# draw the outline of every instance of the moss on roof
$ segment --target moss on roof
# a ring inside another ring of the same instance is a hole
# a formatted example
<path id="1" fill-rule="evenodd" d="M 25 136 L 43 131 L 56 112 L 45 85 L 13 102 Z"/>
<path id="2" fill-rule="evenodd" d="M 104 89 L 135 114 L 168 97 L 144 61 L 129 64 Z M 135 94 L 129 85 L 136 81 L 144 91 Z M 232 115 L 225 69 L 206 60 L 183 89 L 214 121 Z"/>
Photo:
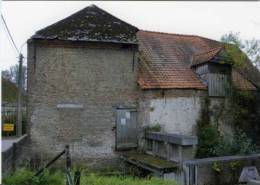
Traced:
<path id="1" fill-rule="evenodd" d="M 61 40 L 84 41 L 100 41 L 104 42 L 125 43 L 137 43 L 136 36 L 137 28 L 117 18 L 96 6 L 92 5 L 87 7 L 64 19 L 41 30 L 37 31 L 35 35 L 32 36 L 33 39 L 57 39 Z"/>
<path id="2" fill-rule="evenodd" d="M 252 63 L 246 54 L 241 51 L 237 46 L 233 44 L 229 44 L 225 43 L 224 46 L 225 51 L 229 59 L 229 61 L 240 74 L 252 83 L 259 89 L 260 89 L 260 73 L 258 70 Z"/>

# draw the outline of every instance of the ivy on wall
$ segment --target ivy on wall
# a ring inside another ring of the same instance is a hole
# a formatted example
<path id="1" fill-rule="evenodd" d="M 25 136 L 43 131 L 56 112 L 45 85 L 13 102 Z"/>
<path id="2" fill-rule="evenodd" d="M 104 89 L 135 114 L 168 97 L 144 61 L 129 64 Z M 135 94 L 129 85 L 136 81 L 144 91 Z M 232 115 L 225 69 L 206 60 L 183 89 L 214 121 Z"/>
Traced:
<path id="1" fill-rule="evenodd" d="M 253 145 L 253 141 L 255 130 L 252 129 L 256 124 L 254 117 L 256 112 L 256 109 L 254 105 L 254 97 L 251 93 L 239 91 L 233 87 L 230 94 L 226 97 L 227 105 L 221 104 L 221 113 L 226 111 L 232 118 L 232 123 L 235 129 L 234 130 L 235 132 L 232 138 L 228 137 L 223 137 L 220 131 L 218 121 L 221 114 L 214 114 L 215 118 L 210 120 L 210 118 L 213 114 L 210 108 L 210 100 L 208 96 L 203 100 L 200 116 L 197 122 L 197 127 L 199 143 L 198 142 L 196 157 L 201 158 L 223 156 L 241 154 L 249 154 L 257 152 L 254 143 Z"/>
<path id="2" fill-rule="evenodd" d="M 196 154 L 197 158 L 211 157 L 229 155 L 254 153 L 256 151 L 254 143 L 256 139 L 256 130 L 260 128 L 260 123 L 257 123 L 257 112 L 256 97 L 253 92 L 245 91 L 241 91 L 237 89 L 232 83 L 226 85 L 227 94 L 225 98 L 219 106 L 220 110 L 217 111 L 212 109 L 210 106 L 210 101 L 209 97 L 206 97 L 203 102 L 200 116 L 197 122 L 197 128 L 199 141 Z M 245 67 L 245 61 L 247 60 L 247 56 L 235 45 L 231 44 L 224 44 L 224 48 L 219 54 L 224 61 L 232 65 L 232 68 L 240 69 Z M 230 138 L 226 136 L 224 138 L 222 135 L 219 128 L 219 124 L 222 114 L 227 114 L 227 118 L 231 120 L 231 125 L 234 129 L 234 133 Z"/>
<path id="3" fill-rule="evenodd" d="M 227 97 L 229 104 L 228 110 L 232 116 L 233 120 L 233 126 L 238 129 L 243 131 L 249 136 L 253 139 L 255 139 L 256 135 L 255 136 L 258 125 L 257 120 L 257 113 L 256 96 L 254 92 L 244 91 L 240 91 L 233 87 L 232 87 L 228 96 Z"/>

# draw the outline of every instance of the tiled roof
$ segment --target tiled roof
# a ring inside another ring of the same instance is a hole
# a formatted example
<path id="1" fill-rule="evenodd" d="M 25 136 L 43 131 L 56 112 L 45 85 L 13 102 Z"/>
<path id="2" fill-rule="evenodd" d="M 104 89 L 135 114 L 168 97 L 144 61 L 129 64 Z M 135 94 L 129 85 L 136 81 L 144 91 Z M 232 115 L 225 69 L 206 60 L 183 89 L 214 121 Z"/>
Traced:
<path id="1" fill-rule="evenodd" d="M 258 69 L 254 66 L 253 66 L 252 62 L 248 59 L 245 62 L 245 64 L 241 69 L 237 69 L 237 70 L 242 76 L 243 77 L 245 78 L 253 84 L 259 89 L 260 89 L 260 73 Z"/>
<path id="2" fill-rule="evenodd" d="M 235 87 L 236 87 L 241 90 L 256 90 L 256 87 L 244 77 L 236 70 L 234 68 L 232 71 L 232 81 Z"/>
<path id="3" fill-rule="evenodd" d="M 138 81 L 140 85 L 143 89 L 158 88 L 169 88 L 192 89 L 206 89 L 206 86 L 200 81 L 198 77 L 195 73 L 190 67 L 193 55 L 205 52 L 210 50 L 215 49 L 220 47 L 220 43 L 212 40 L 201 37 L 175 34 L 160 33 L 156 32 L 142 31 L 137 32 L 137 36 L 139 43 L 139 47 L 141 58 L 140 72 Z"/>
<path id="4" fill-rule="evenodd" d="M 221 50 L 223 47 L 221 46 L 219 47 L 217 47 L 212 49 L 208 51 L 206 51 L 202 53 L 195 54 L 193 55 L 193 59 L 191 63 L 192 66 L 200 64 L 202 64 L 209 61 L 215 57 Z"/>
<path id="5" fill-rule="evenodd" d="M 37 33 L 31 37 L 34 39 L 45 39 L 49 40 L 56 39 L 60 40 L 79 41 L 97 41 L 119 43 L 132 43 L 136 44 L 136 33 L 139 29 L 115 17 L 107 12 L 96 6 L 92 5 L 87 7 L 64 19 L 43 29 L 36 32 Z"/>
<path id="6" fill-rule="evenodd" d="M 200 80 L 199 77 L 191 68 L 191 66 L 207 62 L 213 59 L 220 52 L 223 47 L 222 43 L 199 36 L 195 36 L 165 33 L 146 31 L 139 31 L 137 34 L 137 38 L 139 42 L 140 62 L 138 82 L 142 89 L 155 89 L 159 88 L 166 89 L 208 89 Z M 242 75 L 235 71 L 232 74 L 233 81 L 236 86 L 242 90 L 255 90 L 254 85 Z"/>

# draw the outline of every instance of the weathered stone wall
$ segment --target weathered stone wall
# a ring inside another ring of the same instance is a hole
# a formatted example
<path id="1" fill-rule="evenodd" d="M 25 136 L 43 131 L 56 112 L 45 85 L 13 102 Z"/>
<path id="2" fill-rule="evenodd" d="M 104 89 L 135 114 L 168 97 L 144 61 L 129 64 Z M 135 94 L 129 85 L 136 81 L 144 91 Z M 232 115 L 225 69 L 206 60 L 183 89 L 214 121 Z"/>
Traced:
<path id="1" fill-rule="evenodd" d="M 9 174 L 15 171 L 15 170 L 21 166 L 22 166 L 28 165 L 29 159 L 28 146 L 27 148 L 28 143 L 28 139 L 27 135 L 23 135 L 22 137 L 15 139 L 14 138 L 12 142 L 11 141 L 7 141 L 12 143 L 12 144 L 10 147 L 5 150 L 2 149 L 2 175 L 4 176 L 11 175 Z"/>
<path id="2" fill-rule="evenodd" d="M 227 139 L 231 139 L 233 137 L 234 133 L 234 128 L 232 116 L 230 110 L 229 100 L 225 98 L 211 97 L 210 100 L 210 107 L 209 105 L 210 111 L 210 119 L 211 123 L 213 123 L 218 124 L 219 128 L 219 130 L 223 136 L 227 138 Z"/>
<path id="3" fill-rule="evenodd" d="M 157 123 L 159 123 L 163 126 L 163 130 L 164 130 L 171 133 L 175 133 L 187 135 L 191 135 L 195 134 L 195 131 L 196 121 L 198 117 L 200 108 L 200 99 L 195 97 L 188 98 L 186 97 L 178 97 L 176 98 L 169 98 L 165 100 L 161 99 L 155 99 L 151 100 L 151 106 L 154 110 L 150 112 L 150 124 L 153 125 Z"/>
<path id="4" fill-rule="evenodd" d="M 140 111 L 139 115 L 140 123 L 142 123 L 142 126 L 152 126 L 158 124 L 162 125 L 162 130 L 170 133 L 174 133 L 188 135 L 196 135 L 196 122 L 199 116 L 201 105 L 201 101 L 202 97 L 206 96 L 207 91 L 187 90 L 163 90 L 165 91 L 157 90 L 152 90 L 150 91 L 144 91 L 142 99 L 140 101 Z"/>
<path id="5" fill-rule="evenodd" d="M 38 42 L 29 42 L 28 51 L 28 107 L 29 133 L 31 144 L 31 155 L 43 159 L 48 159 L 54 156 L 58 152 L 62 151 L 66 144 L 70 144 L 73 161 L 91 161 L 88 165 L 95 165 L 99 160 L 110 159 L 115 159 L 114 149 L 115 143 L 115 108 L 120 105 L 132 106 L 136 106 L 138 95 L 136 60 L 134 53 L 135 49 L 131 47 L 123 47 L 118 44 L 93 44 L 89 43 L 75 47 L 69 43 L 57 45 L 50 45 L 43 44 Z"/>

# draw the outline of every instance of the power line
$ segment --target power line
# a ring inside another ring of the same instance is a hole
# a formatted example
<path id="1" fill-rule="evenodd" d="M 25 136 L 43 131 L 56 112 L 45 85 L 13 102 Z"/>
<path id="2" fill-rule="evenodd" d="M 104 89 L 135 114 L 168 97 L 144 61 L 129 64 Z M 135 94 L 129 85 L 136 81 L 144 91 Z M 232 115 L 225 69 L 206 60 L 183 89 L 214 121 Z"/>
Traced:
<path id="1" fill-rule="evenodd" d="M 17 58 L 17 52 L 14 46 L 13 45 L 11 40 L 6 30 L 6 27 L 5 29 L 3 25 L 3 31 L 5 34 L 6 38 L 8 41 L 9 44 L 10 42 L 11 49 L 16 57 L 14 58 Z M 2 25 L 1 26 L 4 24 L 2 22 L 4 21 L 1 21 Z"/>
<path id="2" fill-rule="evenodd" d="M 10 30 L 9 30 L 5 20 L 2 14 L 1 13 L 1 17 L 2 19 L 4 24 L 9 36 L 11 39 L 12 43 L 16 50 L 17 54 L 19 54 L 19 52 L 18 48 L 15 43 L 13 38 L 10 32 Z"/>

